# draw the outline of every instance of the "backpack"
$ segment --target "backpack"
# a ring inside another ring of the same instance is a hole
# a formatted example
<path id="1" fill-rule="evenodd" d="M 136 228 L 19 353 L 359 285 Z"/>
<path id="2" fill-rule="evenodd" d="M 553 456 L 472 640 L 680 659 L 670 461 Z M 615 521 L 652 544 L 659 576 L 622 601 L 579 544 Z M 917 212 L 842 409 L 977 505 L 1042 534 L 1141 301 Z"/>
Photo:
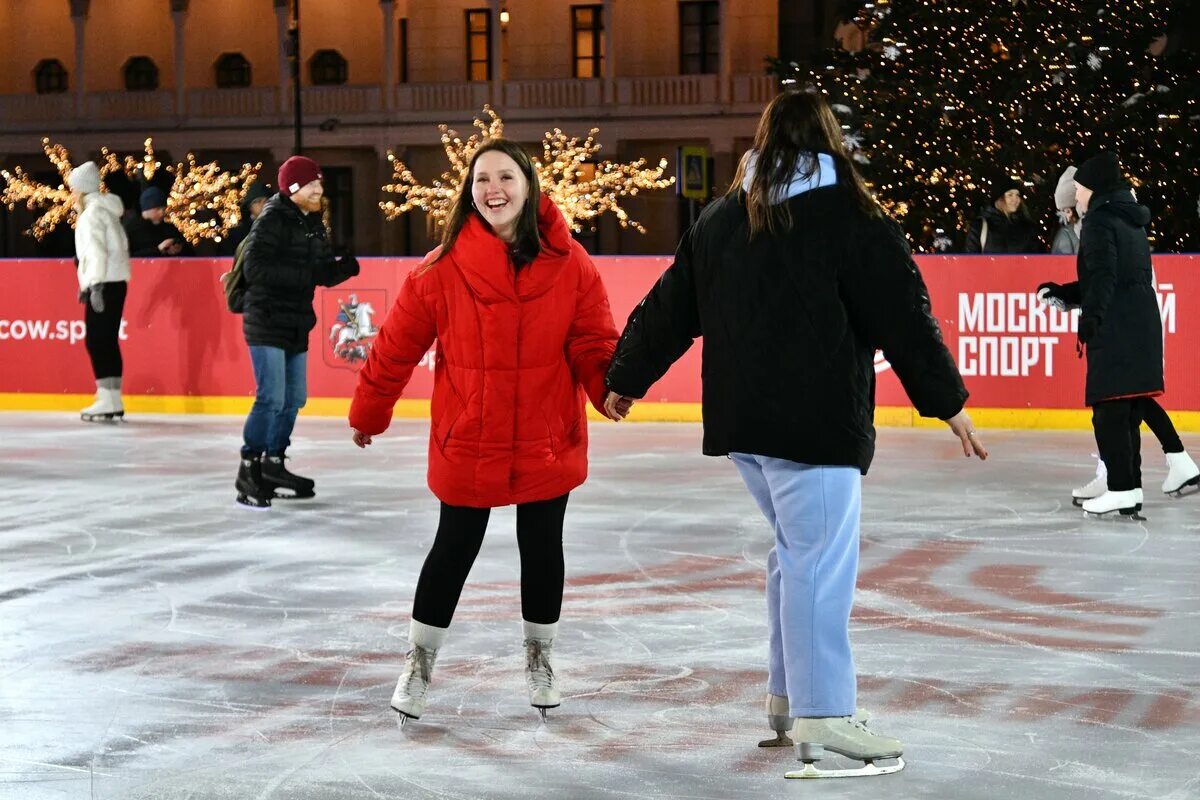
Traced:
<path id="1" fill-rule="evenodd" d="M 244 311 L 246 284 L 243 272 L 243 260 L 246 241 L 245 239 L 236 247 L 234 261 L 231 270 L 221 275 L 219 279 L 222 285 L 228 310 L 233 313 L 240 314 Z"/>

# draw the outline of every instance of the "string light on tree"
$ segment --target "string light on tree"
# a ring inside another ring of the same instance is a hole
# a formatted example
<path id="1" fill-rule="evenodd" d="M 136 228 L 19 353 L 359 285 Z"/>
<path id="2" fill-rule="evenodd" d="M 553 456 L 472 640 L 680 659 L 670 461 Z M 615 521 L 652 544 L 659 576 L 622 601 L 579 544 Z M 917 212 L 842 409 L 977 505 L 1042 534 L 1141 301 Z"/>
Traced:
<path id="1" fill-rule="evenodd" d="M 1200 250 L 1200 220 L 1195 212 L 1195 199 L 1200 192 L 1200 52 L 1187 47 L 1169 48 L 1164 33 L 1186 23 L 1180 4 L 1164 0 L 1026 0 L 980 9 L 979 4 L 910 0 L 877 0 L 860 4 L 851 23 L 863 32 L 855 52 L 834 51 L 810 70 L 774 59 L 769 69 L 785 83 L 793 82 L 827 94 L 844 131 L 853 131 L 865 158 L 863 173 L 886 208 L 908 210 L 901 222 L 916 249 L 927 251 L 943 248 L 947 238 L 958 241 L 988 197 L 990 187 L 1011 176 L 1025 181 L 1029 206 L 1048 234 L 1055 221 L 1052 195 L 1057 176 L 1103 147 L 1118 153 L 1129 176 L 1145 184 L 1137 194 L 1152 210 L 1151 234 L 1156 250 Z"/>
<path id="2" fill-rule="evenodd" d="M 5 188 L 0 194 L 0 202 L 12 210 L 21 203 L 30 211 L 43 211 L 26 232 L 40 242 L 64 220 L 73 227 L 77 214 L 71 199 L 71 192 L 65 185 L 66 178 L 73 168 L 67 148 L 60 144 L 53 143 L 47 138 L 43 138 L 42 145 L 44 152 L 64 182 L 54 186 L 37 181 L 18 165 L 12 172 L 0 169 L 0 175 L 5 181 Z M 114 170 L 108 164 L 100 164 L 100 171 L 102 177 Z"/>
<path id="3" fill-rule="evenodd" d="M 185 161 L 165 167 L 174 180 L 168 194 L 165 218 L 194 246 L 205 238 L 220 242 L 241 220 L 241 204 L 250 186 L 256 179 L 263 165 L 244 163 L 236 174 L 222 170 L 216 161 L 198 165 L 194 153 L 188 152 Z M 108 171 L 121 170 L 131 179 L 149 183 L 163 166 L 154 153 L 152 138 L 146 138 L 142 157 L 126 156 L 123 162 L 105 147 L 100 153 Z"/>
<path id="4" fill-rule="evenodd" d="M 595 139 L 598 129 L 593 128 L 583 141 L 556 128 L 543 137 L 542 157 L 533 159 L 542 190 L 555 202 L 574 231 L 581 231 L 582 223 L 605 213 L 614 213 L 620 225 L 645 233 L 645 227 L 629 217 L 620 200 L 643 191 L 666 189 L 674 184 L 674 178 L 663 178 L 668 161 L 661 159 L 657 166 L 647 166 L 645 158 L 626 163 L 593 160 L 602 147 Z M 434 228 L 444 225 L 474 153 L 486 139 L 503 137 L 503 121 L 492 108 L 484 106 L 486 121 L 476 118 L 474 125 L 478 132 L 464 140 L 446 125 L 440 125 L 442 144 L 451 167 L 430 185 L 420 184 L 405 164 L 389 152 L 388 159 L 393 165 L 393 183 L 383 186 L 383 191 L 401 198 L 378 203 L 387 220 L 393 220 L 414 209 L 426 211 Z"/>

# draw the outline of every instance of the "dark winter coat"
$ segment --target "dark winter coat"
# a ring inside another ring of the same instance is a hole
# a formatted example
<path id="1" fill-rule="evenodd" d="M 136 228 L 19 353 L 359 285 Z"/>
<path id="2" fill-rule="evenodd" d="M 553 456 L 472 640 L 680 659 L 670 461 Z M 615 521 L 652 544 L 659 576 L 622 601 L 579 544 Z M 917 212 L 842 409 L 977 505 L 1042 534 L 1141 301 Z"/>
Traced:
<path id="1" fill-rule="evenodd" d="M 245 291 L 243 330 L 247 344 L 279 347 L 291 353 L 307 352 L 309 333 L 316 324 L 313 302 L 316 285 L 333 286 L 358 273 L 358 264 L 352 257 L 335 261 L 320 213 L 303 213 L 290 199 L 277 195 L 269 200 L 245 241 L 243 264 Z"/>
<path id="2" fill-rule="evenodd" d="M 1078 283 L 1065 285 L 1061 292 L 1067 302 L 1080 305 L 1079 331 L 1087 353 L 1086 405 L 1123 397 L 1161 394 L 1164 389 L 1162 325 L 1153 282 L 1151 258 L 1145 227 L 1151 220 L 1149 209 L 1137 203 L 1128 185 L 1111 192 L 1093 195 L 1083 220 L 1077 264 Z"/>
<path id="3" fill-rule="evenodd" d="M 184 246 L 178 257 L 194 255 L 194 250 L 176 227 L 165 221 L 159 224 L 155 224 L 139 215 L 126 221 L 124 226 L 129 243 L 130 257 L 139 258 L 173 257 L 159 250 L 159 244 L 166 239 L 175 239 Z"/>
<path id="4" fill-rule="evenodd" d="M 947 419 L 962 410 L 967 393 L 930 309 L 930 298 L 898 224 L 888 218 L 867 216 L 857 205 L 852 191 L 841 183 L 808 191 L 787 200 L 795 224 L 789 232 L 748 238 L 748 217 L 741 192 L 711 203 L 680 243 L 674 262 L 630 316 L 607 377 L 608 387 L 620 394 L 640 399 L 697 338 L 703 336 L 702 387 L 705 455 L 739 452 L 783 458 L 807 464 L 855 466 L 865 474 L 874 455 L 874 352 L 882 348 L 921 416 Z"/>
<path id="5" fill-rule="evenodd" d="M 1044 253 L 1045 249 L 1038 237 L 1037 227 L 1033 220 L 1020 211 L 1016 214 L 1008 215 L 997 209 L 993 204 L 983 208 L 968 230 L 965 246 L 965 253 L 1006 254 Z M 981 244 L 982 228 L 985 219 L 988 225 L 986 244 Z"/>
<path id="6" fill-rule="evenodd" d="M 584 407 L 585 395 L 601 413 L 606 393 L 603 379 L 618 338 L 605 288 L 591 258 L 573 238 L 561 212 L 548 197 L 542 195 L 537 216 L 543 249 L 533 261 L 515 272 L 507 245 L 475 214 L 471 214 L 449 252 L 437 260 L 438 249 L 407 277 L 360 373 L 348 420 L 354 429 L 375 436 L 388 428 L 395 405 L 419 362 L 436 340 L 437 352 L 431 408 L 428 479 L 430 488 L 441 501 L 454 506 L 493 507 L 545 500 L 561 496 L 579 486 L 587 476 L 588 427 Z"/>

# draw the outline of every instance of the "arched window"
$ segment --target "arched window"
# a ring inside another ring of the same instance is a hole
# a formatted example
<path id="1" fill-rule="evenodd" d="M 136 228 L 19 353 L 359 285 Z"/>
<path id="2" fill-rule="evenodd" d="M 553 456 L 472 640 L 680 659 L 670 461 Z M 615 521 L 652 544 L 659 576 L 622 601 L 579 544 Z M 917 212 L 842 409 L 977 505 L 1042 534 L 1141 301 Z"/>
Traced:
<path id="1" fill-rule="evenodd" d="M 236 88 L 249 87 L 251 83 L 251 63 L 240 53 L 225 53 L 220 56 L 215 65 L 216 77 L 216 85 L 220 88 Z"/>
<path id="2" fill-rule="evenodd" d="M 149 91 L 159 89 L 159 76 L 158 69 L 153 60 L 145 56 L 136 56 L 129 59 L 124 65 L 124 77 L 125 89 L 129 91 Z"/>
<path id="3" fill-rule="evenodd" d="M 56 59 L 44 59 L 37 64 L 34 70 L 35 90 L 39 94 L 65 93 L 68 89 L 68 74 L 62 63 Z"/>
<path id="4" fill-rule="evenodd" d="M 312 85 L 338 85 L 345 84 L 348 79 L 348 63 L 337 50 L 326 49 L 317 51 L 310 60 L 310 76 Z"/>

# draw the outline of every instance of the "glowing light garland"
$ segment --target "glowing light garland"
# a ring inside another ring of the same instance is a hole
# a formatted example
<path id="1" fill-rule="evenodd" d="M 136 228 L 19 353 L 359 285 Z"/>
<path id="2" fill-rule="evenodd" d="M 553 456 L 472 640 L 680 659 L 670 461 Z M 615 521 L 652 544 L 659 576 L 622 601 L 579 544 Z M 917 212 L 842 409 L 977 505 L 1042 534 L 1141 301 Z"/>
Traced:
<path id="1" fill-rule="evenodd" d="M 193 246 L 205 238 L 219 242 L 241 219 L 241 204 L 250 185 L 256 180 L 262 164 L 244 164 L 237 173 L 223 171 L 216 162 L 200 165 L 193 154 L 188 152 L 186 161 L 165 168 L 174 178 L 167 196 L 166 218 Z M 44 210 L 27 232 L 39 241 L 65 221 L 74 228 L 76 212 L 70 200 L 71 192 L 65 185 L 66 177 L 73 168 L 68 149 L 43 138 L 43 150 L 62 178 L 63 184 L 52 186 L 37 181 L 19 166 L 11 172 L 0 170 L 6 184 L 0 199 L 10 210 L 22 203 L 31 211 Z M 146 139 L 144 155 L 140 158 L 126 156 L 123 160 L 106 148 L 102 148 L 98 164 L 102 178 L 118 171 L 135 181 L 149 182 L 164 165 L 155 156 L 151 139 Z"/>
<path id="2" fill-rule="evenodd" d="M 613 213 L 622 227 L 631 227 L 644 234 L 644 226 L 630 218 L 620 201 L 644 191 L 666 189 L 674 184 L 675 178 L 662 178 L 668 162 L 662 158 L 656 167 L 646 167 L 646 158 L 626 163 L 592 160 L 603 147 L 594 140 L 599 129 L 593 128 L 583 141 L 556 128 L 544 135 L 542 157 L 533 159 L 542 189 L 557 205 L 573 230 L 580 231 L 584 222 L 605 213 Z M 486 139 L 503 137 L 503 120 L 489 106 L 482 109 L 488 120 L 474 119 L 474 127 L 478 130 L 465 140 L 445 124 L 439 125 L 441 140 L 450 168 L 429 185 L 420 184 L 407 166 L 389 151 L 388 159 L 393 165 L 393 182 L 382 187 L 384 192 L 397 195 L 399 200 L 380 201 L 379 205 L 389 222 L 414 209 L 425 211 L 437 227 L 444 225 L 473 155 Z"/>

